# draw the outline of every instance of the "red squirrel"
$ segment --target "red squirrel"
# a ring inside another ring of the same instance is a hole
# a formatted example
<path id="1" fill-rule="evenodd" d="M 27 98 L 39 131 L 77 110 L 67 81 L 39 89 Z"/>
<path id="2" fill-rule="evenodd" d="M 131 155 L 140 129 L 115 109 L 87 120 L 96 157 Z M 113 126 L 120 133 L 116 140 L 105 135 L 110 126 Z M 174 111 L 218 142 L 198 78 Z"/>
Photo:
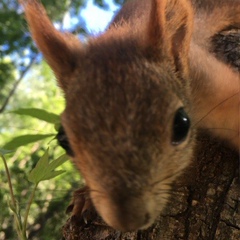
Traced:
<path id="1" fill-rule="evenodd" d="M 98 213 L 109 226 L 122 231 L 129 231 L 146 228 L 151 225 L 163 210 L 171 191 L 171 185 L 191 162 L 194 148 L 197 128 L 208 129 L 212 134 L 225 140 L 235 148 L 239 150 L 239 108 L 240 90 L 239 72 L 218 58 L 211 52 L 212 46 L 211 39 L 221 31 L 240 28 L 240 0 L 135 0 L 127 2 L 113 20 L 106 32 L 90 38 L 86 43 L 82 43 L 73 35 L 56 30 L 47 16 L 42 5 L 35 0 L 23 0 L 26 17 L 34 40 L 55 74 L 59 85 L 63 90 L 67 105 L 61 116 L 61 140 L 76 166 L 80 171 L 86 182 L 86 193 Z M 86 209 L 80 190 L 73 201 L 73 215 L 81 217 Z"/>

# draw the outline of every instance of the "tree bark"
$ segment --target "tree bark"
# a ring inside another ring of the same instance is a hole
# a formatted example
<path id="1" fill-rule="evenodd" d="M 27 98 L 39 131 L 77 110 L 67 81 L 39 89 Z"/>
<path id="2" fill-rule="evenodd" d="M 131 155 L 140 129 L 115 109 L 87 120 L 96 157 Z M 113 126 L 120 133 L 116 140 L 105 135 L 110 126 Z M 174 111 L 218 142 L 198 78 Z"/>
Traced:
<path id="1" fill-rule="evenodd" d="M 128 233 L 121 233 L 110 228 L 103 223 L 99 217 L 86 224 L 79 226 L 70 218 L 62 228 L 63 235 L 63 239 L 68 240 L 164 240 L 177 240 L 181 239 L 196 240 L 235 240 L 240 239 L 240 195 L 239 172 L 239 153 L 224 144 L 202 132 L 199 135 L 196 146 L 195 155 L 191 165 L 185 172 L 176 182 L 172 192 L 172 196 L 164 212 L 157 220 L 155 224 L 146 230 Z"/>

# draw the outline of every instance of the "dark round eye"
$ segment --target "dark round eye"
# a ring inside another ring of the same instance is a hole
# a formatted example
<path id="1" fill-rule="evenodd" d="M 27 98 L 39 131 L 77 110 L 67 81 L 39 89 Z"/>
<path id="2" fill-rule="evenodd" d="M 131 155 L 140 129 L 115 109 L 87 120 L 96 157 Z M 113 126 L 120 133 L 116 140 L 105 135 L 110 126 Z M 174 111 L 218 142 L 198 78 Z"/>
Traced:
<path id="1" fill-rule="evenodd" d="M 173 126 L 172 141 L 171 141 L 173 145 L 177 145 L 183 142 L 187 137 L 190 127 L 190 120 L 188 116 L 182 107 L 176 111 L 176 113 L 174 119 Z"/>
<path id="2" fill-rule="evenodd" d="M 71 148 L 66 134 L 63 127 L 61 125 L 58 131 L 58 133 L 56 137 L 60 146 L 65 150 L 68 155 L 73 157 L 74 155 L 74 154 Z"/>

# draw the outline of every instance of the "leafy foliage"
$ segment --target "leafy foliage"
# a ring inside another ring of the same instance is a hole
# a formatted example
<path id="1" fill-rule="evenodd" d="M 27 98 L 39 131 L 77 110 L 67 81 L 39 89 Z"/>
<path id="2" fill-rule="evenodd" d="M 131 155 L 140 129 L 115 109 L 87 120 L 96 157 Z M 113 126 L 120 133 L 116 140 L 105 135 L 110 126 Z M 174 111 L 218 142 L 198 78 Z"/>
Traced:
<path id="1" fill-rule="evenodd" d="M 35 167 L 30 173 L 28 176 L 28 180 L 33 183 L 36 184 L 37 184 L 42 181 L 51 179 L 65 172 L 64 170 L 55 171 L 56 168 L 60 166 L 68 160 L 68 157 L 65 155 L 63 155 L 55 160 L 54 160 L 51 162 L 49 162 L 49 156 L 48 149 L 43 156 L 40 159 Z"/>
<path id="2" fill-rule="evenodd" d="M 54 134 L 37 134 L 31 135 L 27 134 L 29 135 L 25 135 L 17 137 L 14 138 L 5 145 L 4 146 L 5 149 L 15 149 L 28 144 L 36 142 L 42 140 L 46 138 L 53 137 L 56 135 Z"/>
<path id="3" fill-rule="evenodd" d="M 46 122 L 55 124 L 56 123 L 60 122 L 59 116 L 56 114 L 48 112 L 47 111 L 43 109 L 31 108 L 22 108 L 18 109 L 11 112 L 17 114 L 21 115 L 25 115 L 42 120 Z"/>
<path id="4" fill-rule="evenodd" d="M 60 170 L 56 171 L 56 169 L 64 163 L 68 158 L 64 155 L 49 163 L 49 158 L 48 149 L 45 153 L 40 159 L 37 164 L 35 168 L 31 171 L 27 179 L 35 185 L 31 193 L 27 204 L 26 205 L 24 216 L 21 215 L 21 210 L 19 204 L 16 200 L 13 190 L 12 182 L 9 170 L 7 164 L 6 160 L 5 155 L 11 152 L 4 150 L 3 149 L 0 153 L 0 158 L 2 158 L 5 169 L 7 175 L 7 179 L 9 187 L 10 195 L 10 200 L 8 200 L 8 207 L 12 210 L 14 217 L 14 225 L 18 236 L 20 240 L 27 240 L 27 235 L 26 229 L 27 231 L 28 218 L 31 206 L 34 200 L 35 193 L 38 186 L 40 182 L 45 180 L 49 180 L 58 176 L 66 171 Z"/>

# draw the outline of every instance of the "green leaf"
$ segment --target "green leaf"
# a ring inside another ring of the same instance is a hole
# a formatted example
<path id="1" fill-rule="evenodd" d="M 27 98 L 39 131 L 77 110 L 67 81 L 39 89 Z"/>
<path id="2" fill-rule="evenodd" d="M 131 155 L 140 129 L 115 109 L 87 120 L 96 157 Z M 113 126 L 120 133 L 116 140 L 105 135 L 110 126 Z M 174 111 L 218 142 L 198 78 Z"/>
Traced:
<path id="1" fill-rule="evenodd" d="M 53 178 L 65 172 L 66 171 L 62 170 L 55 171 L 55 169 L 67 161 L 68 159 L 67 155 L 65 154 L 54 160 L 50 162 L 49 163 L 49 158 L 48 149 L 40 159 L 35 167 L 30 173 L 28 176 L 28 180 L 33 183 L 36 184 L 37 184 L 41 181 L 48 180 Z"/>
<path id="2" fill-rule="evenodd" d="M 48 180 L 52 179 L 61 174 L 65 172 L 65 170 L 60 170 L 56 171 L 53 171 L 45 175 L 39 182 L 41 181 Z"/>
<path id="3" fill-rule="evenodd" d="M 54 114 L 42 109 L 34 108 L 20 108 L 20 109 L 12 111 L 10 112 L 20 115 L 24 115 L 39 119 L 49 123 L 54 124 L 60 122 L 60 118 L 59 115 Z"/>
<path id="4" fill-rule="evenodd" d="M 0 155 L 4 155 L 9 154 L 14 152 L 14 150 L 9 150 L 1 149 L 0 147 Z"/>
<path id="5" fill-rule="evenodd" d="M 70 158 L 65 154 L 62 155 L 58 158 L 56 159 L 51 162 L 50 161 L 49 168 L 51 170 L 53 170 L 60 166 L 68 160 Z"/>
<path id="6" fill-rule="evenodd" d="M 21 146 L 25 146 L 25 145 L 39 141 L 47 138 L 55 136 L 55 134 L 37 134 L 33 135 L 29 134 L 30 135 L 24 135 L 13 138 L 13 139 L 2 147 L 5 149 L 10 150 L 15 149 Z"/>

